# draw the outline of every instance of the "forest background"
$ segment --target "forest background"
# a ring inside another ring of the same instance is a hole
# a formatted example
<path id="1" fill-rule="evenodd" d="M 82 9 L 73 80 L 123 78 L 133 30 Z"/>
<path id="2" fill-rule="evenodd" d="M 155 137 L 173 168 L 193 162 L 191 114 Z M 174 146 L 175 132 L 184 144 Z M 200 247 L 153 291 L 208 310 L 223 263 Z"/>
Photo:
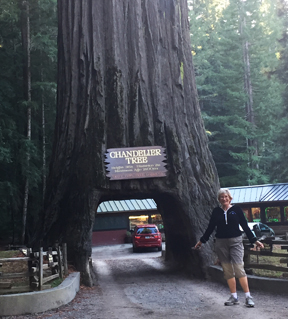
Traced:
<path id="1" fill-rule="evenodd" d="M 288 146 L 288 120 L 286 115 L 288 110 L 288 4 L 286 0 L 188 0 L 192 52 L 199 100 L 209 142 L 209 146 L 214 158 L 222 187 L 228 187 L 287 182 L 288 172 L 286 151 Z M 52 150 L 54 125 L 56 113 L 57 75 L 57 0 L 30 0 L 12 1 L 0 0 L 0 208 L 0 239 L 8 237 L 21 242 L 27 242 L 34 232 L 42 209 L 50 157 Z"/>

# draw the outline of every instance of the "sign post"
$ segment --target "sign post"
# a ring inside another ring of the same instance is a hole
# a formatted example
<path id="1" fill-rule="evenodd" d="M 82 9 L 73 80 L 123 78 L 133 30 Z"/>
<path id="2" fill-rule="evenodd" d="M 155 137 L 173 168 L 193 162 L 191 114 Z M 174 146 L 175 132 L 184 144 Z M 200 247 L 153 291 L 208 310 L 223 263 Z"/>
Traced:
<path id="1" fill-rule="evenodd" d="M 138 179 L 144 178 L 165 177 L 167 172 L 164 162 L 166 159 L 165 149 L 159 146 L 151 146 L 147 147 L 135 147 L 129 148 L 107 149 L 106 157 L 105 161 L 107 173 L 106 176 L 110 178 L 110 180 Z"/>

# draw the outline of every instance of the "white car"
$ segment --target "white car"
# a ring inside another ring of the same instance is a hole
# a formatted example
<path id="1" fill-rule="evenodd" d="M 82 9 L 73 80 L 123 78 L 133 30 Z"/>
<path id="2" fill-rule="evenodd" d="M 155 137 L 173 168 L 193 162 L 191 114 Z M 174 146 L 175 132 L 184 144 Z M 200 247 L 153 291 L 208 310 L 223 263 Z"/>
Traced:
<path id="1" fill-rule="evenodd" d="M 274 237 L 275 235 L 275 234 L 274 230 L 265 224 L 264 224 L 260 222 L 248 222 L 248 225 L 252 232 L 256 238 L 267 237 Z M 247 237 L 241 226 L 240 225 L 240 229 L 243 233 L 243 237 Z"/>

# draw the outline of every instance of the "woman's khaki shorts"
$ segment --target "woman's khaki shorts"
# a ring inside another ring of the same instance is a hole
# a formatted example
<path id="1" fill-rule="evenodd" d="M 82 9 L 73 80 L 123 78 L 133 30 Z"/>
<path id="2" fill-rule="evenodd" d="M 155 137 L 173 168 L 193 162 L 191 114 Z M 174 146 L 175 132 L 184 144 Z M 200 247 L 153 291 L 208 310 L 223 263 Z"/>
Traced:
<path id="1" fill-rule="evenodd" d="M 224 276 L 226 280 L 230 279 L 234 277 L 239 278 L 247 276 L 244 269 L 244 264 L 243 260 L 244 254 L 244 249 L 242 240 L 242 236 L 232 238 L 216 238 L 215 247 L 215 251 L 223 268 Z"/>

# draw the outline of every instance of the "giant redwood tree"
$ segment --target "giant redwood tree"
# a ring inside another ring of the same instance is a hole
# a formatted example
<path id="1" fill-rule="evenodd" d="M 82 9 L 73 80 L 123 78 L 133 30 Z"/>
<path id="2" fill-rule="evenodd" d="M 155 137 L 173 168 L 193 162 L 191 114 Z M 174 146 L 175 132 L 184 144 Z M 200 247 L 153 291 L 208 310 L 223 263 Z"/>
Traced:
<path id="1" fill-rule="evenodd" d="M 91 234 L 97 207 L 101 201 L 113 199 L 138 198 L 154 198 L 164 221 L 166 232 L 166 257 L 190 268 L 193 273 L 204 274 L 204 266 L 210 261 L 211 251 L 208 244 L 201 254 L 191 252 L 191 247 L 206 228 L 211 209 L 215 204 L 215 195 L 218 185 L 218 178 L 212 157 L 208 149 L 206 135 L 199 108 L 194 78 L 189 33 L 187 1 L 182 0 L 68 0 L 58 2 L 59 36 L 58 41 L 58 105 L 53 153 L 48 181 L 41 235 L 47 244 L 57 240 L 67 242 L 69 258 L 82 273 L 84 282 L 91 285 L 91 275 L 89 267 L 89 258 L 91 254 Z M 104 158 L 106 149 L 137 146 L 161 146 L 166 149 L 167 161 L 167 177 L 114 181 L 106 177 Z"/>

